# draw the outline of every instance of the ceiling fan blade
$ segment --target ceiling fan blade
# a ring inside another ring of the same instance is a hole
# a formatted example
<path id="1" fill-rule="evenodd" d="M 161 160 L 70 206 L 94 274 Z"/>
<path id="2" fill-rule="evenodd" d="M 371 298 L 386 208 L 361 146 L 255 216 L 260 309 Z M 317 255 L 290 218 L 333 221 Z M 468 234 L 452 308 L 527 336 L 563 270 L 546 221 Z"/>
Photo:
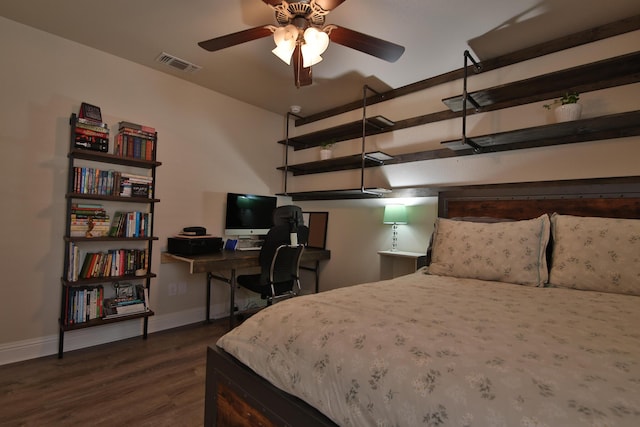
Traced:
<path id="1" fill-rule="evenodd" d="M 347 0 L 316 0 L 316 3 L 326 11 L 332 10 Z M 263 2 L 273 7 L 280 5 L 282 2 L 282 0 L 263 0 Z M 291 1 L 288 3 L 292 3 Z"/>
<path id="2" fill-rule="evenodd" d="M 389 62 L 394 62 L 401 57 L 405 50 L 403 46 L 352 30 L 342 27 L 334 26 L 329 35 L 331 41 L 371 55 Z"/>
<path id="3" fill-rule="evenodd" d="M 316 3 L 326 11 L 330 11 L 341 5 L 345 0 L 316 0 Z"/>
<path id="4" fill-rule="evenodd" d="M 311 67 L 303 68 L 303 60 L 300 45 L 296 45 L 294 52 L 292 56 L 293 69 L 294 73 L 294 82 L 297 87 L 306 86 L 312 84 L 312 76 Z"/>
<path id="5" fill-rule="evenodd" d="M 272 34 L 272 31 L 266 26 L 261 26 L 229 34 L 223 36 L 200 42 L 197 44 L 202 48 L 209 51 L 215 51 L 219 50 L 268 36 Z"/>

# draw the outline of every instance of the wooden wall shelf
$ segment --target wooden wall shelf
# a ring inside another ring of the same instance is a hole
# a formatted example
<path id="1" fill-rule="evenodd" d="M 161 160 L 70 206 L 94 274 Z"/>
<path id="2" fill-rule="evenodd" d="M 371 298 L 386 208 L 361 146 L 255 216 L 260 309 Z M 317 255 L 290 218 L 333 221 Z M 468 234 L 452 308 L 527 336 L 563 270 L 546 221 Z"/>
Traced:
<path id="1" fill-rule="evenodd" d="M 609 139 L 640 135 L 640 110 L 598 117 L 521 129 L 517 130 L 466 138 L 481 147 L 482 152 L 493 152 L 564 144 Z M 472 151 L 471 147 L 464 144 L 462 140 L 443 141 L 442 144 L 453 150 Z"/>
<path id="2" fill-rule="evenodd" d="M 640 110 L 629 112 L 569 122 L 551 124 L 488 135 L 468 137 L 476 143 L 484 147 L 483 152 L 495 152 L 519 149 L 540 147 L 640 135 Z M 476 154 L 471 147 L 462 145 L 462 140 L 454 140 L 441 142 L 453 148 L 447 148 L 400 154 L 394 154 L 392 159 L 386 161 L 382 164 L 371 161 L 366 162 L 365 167 L 399 164 L 418 161 L 438 159 Z M 341 170 L 352 170 L 361 168 L 361 155 L 355 155 L 288 166 L 288 171 L 295 176 L 331 172 Z M 285 170 L 283 165 L 279 170 Z"/>
<path id="3" fill-rule="evenodd" d="M 551 99 L 560 97 L 568 91 L 581 93 L 633 83 L 640 81 L 640 52 L 632 53 L 531 78 L 469 93 L 469 97 L 476 101 L 480 106 L 479 112 L 487 111 Z M 443 99 L 444 103 L 454 112 L 462 111 L 462 94 L 454 97 Z M 467 108 L 472 109 L 473 105 L 468 103 Z"/>
<path id="4" fill-rule="evenodd" d="M 466 111 L 462 112 L 462 95 L 442 100 L 450 109 L 396 121 L 391 127 L 367 127 L 363 136 L 362 121 L 353 122 L 284 140 L 278 143 L 291 145 L 296 150 L 314 147 L 330 140 L 337 142 L 462 117 L 464 122 L 468 114 L 491 111 L 561 97 L 567 90 L 582 93 L 640 82 L 640 50 L 631 53 L 473 92 L 469 94 L 480 106 L 476 110 L 470 102 Z M 360 154 L 327 160 L 282 166 L 279 170 L 285 170 L 285 193 L 287 174 L 304 175 L 346 170 L 361 169 L 361 176 L 364 181 L 364 168 L 477 154 L 617 138 L 640 135 L 640 110 L 562 123 L 540 126 L 488 135 L 467 137 L 463 126 L 462 139 L 442 142 L 446 148 L 403 154 L 388 153 L 394 158 L 380 163 L 368 161 L 363 165 Z M 632 18 L 578 33 L 571 36 L 555 40 L 501 57 L 483 61 L 483 72 L 497 69 L 501 67 L 637 29 L 640 25 L 640 15 Z M 372 197 L 361 190 L 335 190 L 288 193 L 295 200 L 322 200 Z M 413 91 L 462 78 L 462 71 L 458 70 L 438 78 L 431 79 L 415 87 Z M 400 91 L 371 97 L 376 102 L 391 99 L 405 93 Z M 302 124 L 330 116 L 326 114 L 319 114 L 314 117 L 295 121 Z M 373 197 L 398 197 L 394 194 L 382 193 Z M 462 143 L 465 136 L 469 143 L 480 147 L 475 149 L 468 144 Z M 424 196 L 433 194 L 423 189 L 419 193 Z M 335 114 L 346 111 L 346 107 L 335 110 Z"/>
<path id="5" fill-rule="evenodd" d="M 288 145 L 294 148 L 295 151 L 317 147 L 329 141 L 338 142 L 362 137 L 363 131 L 363 127 L 362 120 L 360 120 L 299 136 L 289 138 Z M 374 116 L 366 120 L 366 124 L 365 135 L 368 136 L 386 132 L 392 131 L 394 127 L 394 123 L 381 116 Z M 287 144 L 287 139 L 278 141 L 279 144 Z"/>

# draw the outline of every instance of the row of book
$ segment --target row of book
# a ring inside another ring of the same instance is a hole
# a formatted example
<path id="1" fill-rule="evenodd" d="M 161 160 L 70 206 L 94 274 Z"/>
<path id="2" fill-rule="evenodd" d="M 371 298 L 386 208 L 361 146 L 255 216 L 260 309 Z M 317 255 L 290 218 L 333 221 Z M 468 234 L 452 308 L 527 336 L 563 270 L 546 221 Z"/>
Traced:
<path id="1" fill-rule="evenodd" d="M 73 203 L 71 207 L 70 222 L 70 237 L 129 237 L 134 238 L 151 237 L 151 216 L 148 212 L 136 211 L 116 211 L 112 221 L 101 204 L 81 203 Z"/>
<path id="2" fill-rule="evenodd" d="M 105 298 L 105 290 L 102 285 L 78 287 L 65 287 L 65 312 L 63 322 L 65 326 L 80 324 L 101 318 L 106 319 L 143 313 L 149 310 L 148 303 L 148 291 L 144 286 L 139 284 L 135 285 L 128 284 L 123 286 L 128 292 L 122 292 L 123 287 L 121 286 L 117 289 L 115 298 Z M 120 286 L 116 284 L 113 286 Z"/>
<path id="3" fill-rule="evenodd" d="M 104 316 L 103 301 L 104 303 L 104 287 L 101 285 L 90 287 L 65 287 L 65 317 L 62 322 L 67 326 L 87 322 Z"/>
<path id="4" fill-rule="evenodd" d="M 114 146 L 114 155 L 124 157 L 128 157 L 150 161 L 155 159 L 156 132 L 155 128 L 124 121 L 119 122 L 119 129 L 118 133 L 115 137 Z"/>
<path id="5" fill-rule="evenodd" d="M 121 211 L 116 211 L 113 218 L 109 232 L 109 237 L 130 237 L 134 238 L 143 237 L 151 237 L 151 216 L 148 212 L 134 211 L 127 212 Z"/>
<path id="6" fill-rule="evenodd" d="M 151 198 L 153 195 L 153 178 L 150 176 L 121 172 L 110 170 L 103 170 L 96 168 L 75 166 L 73 169 L 73 192 L 79 194 L 89 194 L 126 197 L 142 197 Z"/>
<path id="7" fill-rule="evenodd" d="M 82 253 L 77 244 L 71 243 L 69 250 L 69 264 L 67 280 L 73 282 L 83 279 L 110 277 L 132 276 L 141 271 L 145 272 L 148 271 L 148 249 L 112 249 L 102 252 L 92 252 Z"/>

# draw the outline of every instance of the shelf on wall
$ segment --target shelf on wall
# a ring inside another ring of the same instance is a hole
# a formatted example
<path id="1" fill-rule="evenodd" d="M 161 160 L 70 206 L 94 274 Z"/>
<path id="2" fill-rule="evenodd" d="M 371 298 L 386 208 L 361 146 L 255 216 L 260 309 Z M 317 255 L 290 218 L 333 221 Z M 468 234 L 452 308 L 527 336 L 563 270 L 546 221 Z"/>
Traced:
<path id="1" fill-rule="evenodd" d="M 277 169 L 282 171 L 286 170 L 295 176 L 309 174 L 347 170 L 358 169 L 362 167 L 362 154 L 355 154 L 353 155 L 333 158 L 325 160 L 315 161 L 292 165 L 278 167 Z M 387 163 L 394 157 L 386 155 L 376 159 L 375 155 L 380 152 L 373 153 L 365 153 L 364 166 L 366 168 L 380 166 Z"/>
<path id="2" fill-rule="evenodd" d="M 640 110 L 598 117 L 521 129 L 517 130 L 467 138 L 480 147 L 481 152 L 490 152 L 539 147 L 572 143 L 618 138 L 640 134 Z M 441 142 L 443 146 L 455 151 L 467 152 L 474 150 L 468 145 L 464 144 L 462 139 Z"/>
<path id="3" fill-rule="evenodd" d="M 473 99 L 480 107 L 479 111 L 485 111 L 530 103 L 559 97 L 568 91 L 572 91 L 580 93 L 608 88 L 633 83 L 640 81 L 640 52 L 631 53 L 531 78 L 468 93 L 469 97 Z M 442 100 L 454 112 L 462 111 L 462 94 Z M 468 103 L 466 108 L 470 109 L 474 108 L 472 104 Z"/>
<path id="4" fill-rule="evenodd" d="M 294 148 L 295 151 L 305 149 L 321 146 L 322 144 L 331 141 L 336 142 L 363 137 L 363 129 L 362 120 L 352 122 L 295 137 L 288 138 L 288 145 Z M 396 123 L 383 116 L 379 115 L 366 119 L 365 135 L 368 136 L 391 131 Z M 287 139 L 278 141 L 281 144 L 287 144 Z"/>
<path id="5" fill-rule="evenodd" d="M 367 188 L 359 189 L 345 189 L 329 190 L 313 191 L 289 193 L 283 193 L 278 195 L 292 197 L 293 201 L 318 200 L 330 200 L 353 199 L 370 199 L 383 197 L 391 192 L 391 190 L 383 188 Z"/>
<path id="6" fill-rule="evenodd" d="M 500 133 L 469 138 L 477 144 L 486 148 L 486 152 L 504 151 L 590 141 L 640 135 L 640 110 L 568 122 L 552 124 Z M 476 154 L 470 146 L 462 144 L 462 139 L 441 142 L 446 148 L 400 154 L 393 154 L 392 158 L 382 163 L 367 161 L 364 167 L 373 167 L 406 163 L 418 161 L 431 160 Z M 356 155 L 299 164 L 289 165 L 287 170 L 295 176 L 300 175 L 359 169 L 361 165 L 361 155 Z M 277 169 L 285 170 L 283 165 Z"/>

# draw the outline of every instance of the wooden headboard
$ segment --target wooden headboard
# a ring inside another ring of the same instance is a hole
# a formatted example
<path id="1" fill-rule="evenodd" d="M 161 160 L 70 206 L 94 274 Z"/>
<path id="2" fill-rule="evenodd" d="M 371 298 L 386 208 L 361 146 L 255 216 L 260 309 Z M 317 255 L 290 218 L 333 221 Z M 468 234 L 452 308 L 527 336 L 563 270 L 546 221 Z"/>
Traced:
<path id="1" fill-rule="evenodd" d="M 464 217 L 487 217 L 508 218 L 516 220 L 534 218 L 546 213 L 550 214 L 554 212 L 569 215 L 626 218 L 640 218 L 640 176 L 627 177 L 515 183 L 458 187 L 439 192 L 438 201 L 438 216 L 443 218 Z"/>

